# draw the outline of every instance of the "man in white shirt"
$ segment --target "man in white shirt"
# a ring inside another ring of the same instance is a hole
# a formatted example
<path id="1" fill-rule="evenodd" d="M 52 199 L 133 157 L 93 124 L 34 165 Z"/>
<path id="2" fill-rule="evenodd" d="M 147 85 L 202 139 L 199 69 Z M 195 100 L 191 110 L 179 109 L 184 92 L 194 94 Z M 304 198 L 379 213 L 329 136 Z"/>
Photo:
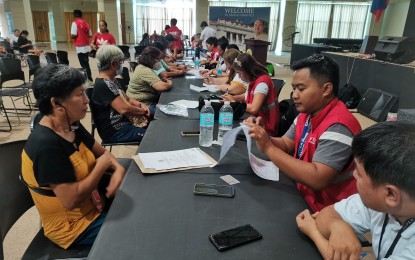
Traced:
<path id="1" fill-rule="evenodd" d="M 9 41 L 12 47 L 17 44 L 20 33 L 20 30 L 16 29 L 15 29 L 13 34 L 10 35 L 5 39 Z"/>
<path id="2" fill-rule="evenodd" d="M 202 50 L 205 52 L 207 52 L 206 40 L 210 37 L 216 37 L 216 30 L 208 25 L 206 21 L 203 21 L 200 26 L 201 26 L 202 30 L 203 29 L 200 35 L 200 38 L 199 45 L 201 41 L 202 43 Z"/>
<path id="3" fill-rule="evenodd" d="M 415 124 L 407 122 L 382 122 L 362 131 L 353 139 L 352 148 L 356 164 L 354 175 L 357 181 L 357 188 L 359 193 L 325 208 L 319 213 L 312 215 L 306 210 L 299 214 L 296 219 L 300 230 L 312 239 L 325 259 L 359 259 L 361 255 L 361 245 L 355 234 L 371 231 L 373 249 L 376 259 L 415 259 L 415 207 Z"/>

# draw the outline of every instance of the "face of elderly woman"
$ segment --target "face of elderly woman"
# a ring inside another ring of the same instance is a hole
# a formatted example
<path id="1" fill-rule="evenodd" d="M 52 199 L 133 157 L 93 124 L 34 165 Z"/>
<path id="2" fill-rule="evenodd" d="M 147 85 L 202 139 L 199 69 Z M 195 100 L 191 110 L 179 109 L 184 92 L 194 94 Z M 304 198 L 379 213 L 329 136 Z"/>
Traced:
<path id="1" fill-rule="evenodd" d="M 89 99 L 86 95 L 85 90 L 83 85 L 76 87 L 67 98 L 63 100 L 60 104 L 66 111 L 68 118 L 71 123 L 74 122 L 78 121 L 84 118 L 86 115 L 88 108 Z"/>

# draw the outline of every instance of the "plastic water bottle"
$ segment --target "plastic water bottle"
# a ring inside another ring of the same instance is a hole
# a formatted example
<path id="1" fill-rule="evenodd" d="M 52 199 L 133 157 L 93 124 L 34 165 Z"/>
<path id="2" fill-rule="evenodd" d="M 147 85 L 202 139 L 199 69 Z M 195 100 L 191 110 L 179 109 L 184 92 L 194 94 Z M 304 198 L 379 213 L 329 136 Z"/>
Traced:
<path id="1" fill-rule="evenodd" d="M 233 125 L 233 110 L 231 106 L 229 101 L 225 101 L 219 112 L 219 127 L 218 136 L 217 140 L 221 145 L 223 141 L 223 136 L 230 130 L 232 129 Z"/>
<path id="2" fill-rule="evenodd" d="M 194 62 L 195 64 L 195 69 L 199 69 L 200 63 L 199 59 L 200 58 L 196 57 Z"/>
<path id="3" fill-rule="evenodd" d="M 201 59 L 200 58 L 200 51 L 199 47 L 196 47 L 195 50 L 195 58 Z"/>
<path id="4" fill-rule="evenodd" d="M 206 100 L 205 99 L 205 104 L 200 111 L 200 129 L 199 142 L 200 146 L 206 147 L 210 147 L 212 145 L 213 139 L 214 117 L 214 111 L 210 101 Z"/>

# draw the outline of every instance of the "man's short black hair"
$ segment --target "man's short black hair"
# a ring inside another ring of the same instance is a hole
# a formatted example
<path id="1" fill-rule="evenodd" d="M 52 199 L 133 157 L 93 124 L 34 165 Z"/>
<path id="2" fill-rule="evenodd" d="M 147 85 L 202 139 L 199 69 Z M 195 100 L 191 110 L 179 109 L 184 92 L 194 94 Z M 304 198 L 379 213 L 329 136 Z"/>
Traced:
<path id="1" fill-rule="evenodd" d="M 154 47 L 158 49 L 163 52 L 166 50 L 167 46 L 166 44 L 161 41 L 157 40 L 159 41 L 155 41 L 152 45 Z"/>
<path id="2" fill-rule="evenodd" d="M 352 151 L 354 156 L 363 166 L 367 174 L 375 187 L 384 184 L 391 184 L 408 193 L 411 198 L 415 199 L 415 123 L 395 121 L 396 122 L 384 122 L 378 123 L 364 130 L 354 137 L 352 144 Z"/>
<path id="3" fill-rule="evenodd" d="M 73 14 L 75 18 L 81 18 L 82 16 L 82 11 L 77 9 L 73 11 Z"/>
<path id="4" fill-rule="evenodd" d="M 206 41 L 206 43 L 213 45 L 216 47 L 218 45 L 218 41 L 216 37 L 209 37 Z"/>
<path id="5" fill-rule="evenodd" d="M 51 97 L 57 98 L 64 99 L 69 96 L 74 89 L 84 84 L 85 82 L 85 78 L 79 70 L 65 65 L 57 64 L 50 64 L 43 68 L 41 68 L 36 71 L 34 79 L 32 83 L 33 92 L 36 99 L 36 104 L 40 112 L 44 115 L 50 115 L 53 111 L 51 101 Z"/>
<path id="6" fill-rule="evenodd" d="M 319 54 L 315 54 L 309 57 L 298 61 L 291 65 L 291 69 L 294 71 L 299 70 L 307 67 L 310 71 L 310 75 L 315 79 L 321 84 L 328 83 L 326 82 L 331 82 L 333 86 L 333 95 L 337 96 L 339 89 L 339 67 L 337 63 L 332 59 L 330 57 Z"/>
<path id="7" fill-rule="evenodd" d="M 204 28 L 204 27 L 208 26 L 207 22 L 206 21 L 202 21 L 200 27 Z"/>
<path id="8" fill-rule="evenodd" d="M 173 35 L 169 34 L 168 34 L 163 38 L 169 42 L 173 42 L 176 41 L 176 40 Z"/>
<path id="9" fill-rule="evenodd" d="M 170 25 L 172 26 L 176 26 L 177 22 L 177 19 L 173 18 L 170 20 Z"/>

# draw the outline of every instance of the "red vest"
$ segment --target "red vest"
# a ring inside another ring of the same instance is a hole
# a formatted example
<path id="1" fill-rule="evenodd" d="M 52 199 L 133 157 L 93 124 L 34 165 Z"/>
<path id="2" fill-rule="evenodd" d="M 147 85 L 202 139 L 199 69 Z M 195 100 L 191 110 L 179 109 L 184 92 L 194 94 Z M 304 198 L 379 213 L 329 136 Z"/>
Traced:
<path id="1" fill-rule="evenodd" d="M 310 126 L 311 128 L 305 142 L 302 154 L 300 159 L 307 162 L 311 162 L 318 145 L 320 136 L 331 126 L 339 123 L 344 125 L 352 132 L 354 136 L 361 131 L 361 126 L 357 120 L 348 110 L 345 105 L 336 98 L 332 101 L 316 116 L 310 120 Z M 345 180 L 334 183 L 319 191 L 316 191 L 305 185 L 297 183 L 297 187 L 302 195 L 309 205 L 314 211 L 318 211 L 329 205 L 331 205 L 353 194 L 357 193 L 356 180 L 351 176 L 344 175 Z M 304 126 L 309 116 L 308 114 L 300 113 L 297 119 L 295 139 L 295 149 L 294 156 L 296 156 L 301 139 Z M 354 166 L 354 162 L 353 161 L 347 166 L 339 176 L 340 180 L 342 178 L 342 174 L 345 174 L 353 170 Z"/>
<path id="2" fill-rule="evenodd" d="M 256 88 L 259 83 L 263 82 L 267 84 L 269 88 L 268 90 L 268 94 L 261 108 L 258 112 L 258 114 L 253 116 L 258 116 L 262 117 L 264 121 L 264 125 L 265 129 L 269 135 L 274 136 L 278 128 L 279 118 L 279 113 L 278 98 L 273 84 L 271 78 L 267 75 L 262 75 L 255 80 L 250 82 L 245 102 L 248 104 L 252 104 L 254 97 L 254 93 Z"/>
<path id="3" fill-rule="evenodd" d="M 77 36 L 74 40 L 74 45 L 77 46 L 85 46 L 89 45 L 89 37 L 90 27 L 88 23 L 84 20 L 81 18 L 75 18 L 75 21 L 74 21 L 77 26 Z"/>
<path id="4" fill-rule="evenodd" d="M 182 42 L 181 38 L 182 32 L 177 26 L 171 26 L 170 28 L 166 30 L 166 33 L 169 34 L 173 35 L 176 41 L 174 42 L 173 49 L 174 47 L 178 50 L 182 50 Z"/>

